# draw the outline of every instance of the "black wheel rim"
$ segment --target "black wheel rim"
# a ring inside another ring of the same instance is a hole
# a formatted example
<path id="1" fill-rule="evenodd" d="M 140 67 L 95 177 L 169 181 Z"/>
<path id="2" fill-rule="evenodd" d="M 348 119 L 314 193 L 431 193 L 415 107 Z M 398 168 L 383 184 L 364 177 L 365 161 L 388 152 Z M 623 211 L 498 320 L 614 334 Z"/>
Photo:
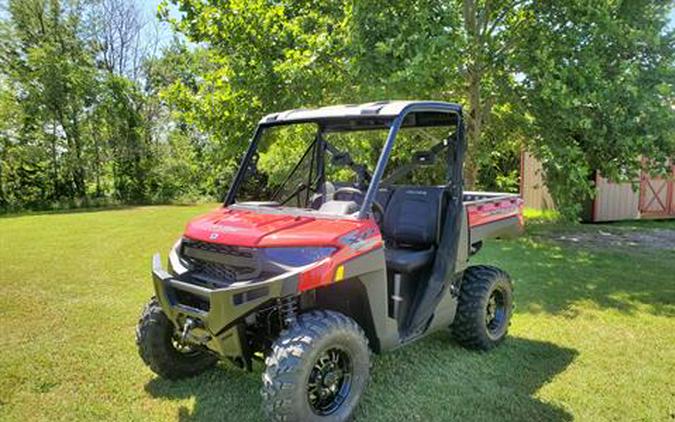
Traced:
<path id="1" fill-rule="evenodd" d="M 319 357 L 312 368 L 309 376 L 307 392 L 310 406 L 315 413 L 322 416 L 329 415 L 336 411 L 345 401 L 350 394 L 352 382 L 352 366 L 349 354 L 346 350 L 340 347 L 333 347 L 323 352 Z"/>
<path id="2" fill-rule="evenodd" d="M 489 333 L 493 337 L 498 336 L 502 333 L 507 317 L 505 293 L 501 288 L 495 288 L 491 293 L 488 300 L 486 308 L 486 326 Z"/>

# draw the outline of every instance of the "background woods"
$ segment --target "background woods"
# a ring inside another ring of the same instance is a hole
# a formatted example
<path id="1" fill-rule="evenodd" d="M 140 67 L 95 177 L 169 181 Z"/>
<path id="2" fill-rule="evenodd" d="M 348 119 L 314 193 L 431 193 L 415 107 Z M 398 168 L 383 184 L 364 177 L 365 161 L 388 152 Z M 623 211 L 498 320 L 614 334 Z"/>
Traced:
<path id="1" fill-rule="evenodd" d="M 465 167 L 466 186 L 490 190 L 517 190 L 520 152 L 525 148 L 541 160 L 556 205 L 569 218 L 576 216 L 580 197 L 593 195 L 593 171 L 617 180 L 635 180 L 646 156 L 653 172 L 662 171 L 675 150 L 674 69 L 674 34 L 667 24 L 672 2 L 655 0 L 538 2 L 513 0 L 426 0 L 375 2 L 171 0 L 160 3 L 157 16 L 146 16 L 132 0 L 12 0 L 0 3 L 0 209 L 36 209 L 113 202 L 132 203 L 221 197 L 225 190 L 257 119 L 266 112 L 290 108 L 385 99 L 437 99 L 465 104 L 470 154 Z"/>

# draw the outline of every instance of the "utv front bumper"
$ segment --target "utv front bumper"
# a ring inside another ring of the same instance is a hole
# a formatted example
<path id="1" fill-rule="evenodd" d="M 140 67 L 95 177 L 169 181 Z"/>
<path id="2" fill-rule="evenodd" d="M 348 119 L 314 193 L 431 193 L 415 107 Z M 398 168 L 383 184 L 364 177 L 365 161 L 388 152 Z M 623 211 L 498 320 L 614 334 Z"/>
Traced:
<path id="1" fill-rule="evenodd" d="M 245 318 L 261 306 L 297 292 L 298 280 L 298 273 L 287 273 L 265 280 L 248 283 L 236 283 L 229 287 L 213 289 L 185 281 L 180 275 L 173 275 L 162 267 L 159 252 L 153 256 L 152 271 L 155 292 L 163 310 L 180 332 L 188 320 L 192 320 L 186 341 L 204 346 L 224 357 L 238 357 L 247 355 L 245 336 Z M 173 250 L 169 261 L 173 274 L 180 265 Z"/>

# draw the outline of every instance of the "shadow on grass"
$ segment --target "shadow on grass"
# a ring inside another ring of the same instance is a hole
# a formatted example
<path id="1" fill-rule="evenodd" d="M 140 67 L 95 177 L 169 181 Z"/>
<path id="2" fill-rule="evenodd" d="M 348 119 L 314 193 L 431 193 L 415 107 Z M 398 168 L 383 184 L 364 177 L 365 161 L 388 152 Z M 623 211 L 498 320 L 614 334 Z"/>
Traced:
<path id="1" fill-rule="evenodd" d="M 571 415 L 557 405 L 544 402 L 536 398 L 537 391 L 567 367 L 577 355 L 575 351 L 548 343 L 518 338 L 510 338 L 496 350 L 486 353 L 468 351 L 451 342 L 447 333 L 437 333 L 428 338 L 400 350 L 375 357 L 372 372 L 373 378 L 356 415 L 356 420 L 368 421 L 415 420 L 426 421 L 469 420 L 549 420 L 564 421 L 572 419 Z M 259 391 L 261 366 L 257 365 L 252 373 L 246 373 L 226 365 L 193 379 L 173 382 L 155 378 L 146 385 L 147 392 L 154 397 L 168 399 L 195 399 L 192 411 L 184 406 L 179 411 L 179 419 L 185 421 L 200 420 L 255 421 L 263 419 Z"/>
<path id="2" fill-rule="evenodd" d="M 517 312 L 562 314 L 571 317 L 577 316 L 573 304 L 580 302 L 592 303 L 591 307 L 616 310 L 628 314 L 640 312 L 669 316 L 675 315 L 675 285 L 673 277 L 675 273 L 675 251 L 657 251 L 606 249 L 591 248 L 587 245 L 563 245 L 547 240 L 525 238 L 517 241 L 494 242 L 481 253 L 477 260 L 505 268 L 515 279 Z"/>

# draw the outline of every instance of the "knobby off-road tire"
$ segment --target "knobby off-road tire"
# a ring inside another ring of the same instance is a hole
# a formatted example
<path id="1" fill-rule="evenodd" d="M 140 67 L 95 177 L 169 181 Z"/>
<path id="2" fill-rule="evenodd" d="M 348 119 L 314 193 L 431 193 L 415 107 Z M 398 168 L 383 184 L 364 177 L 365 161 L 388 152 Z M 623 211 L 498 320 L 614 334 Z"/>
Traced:
<path id="1" fill-rule="evenodd" d="M 314 311 L 300 315 L 295 323 L 282 333 L 274 343 L 270 354 L 266 359 L 266 369 L 262 376 L 263 382 L 262 390 L 264 411 L 271 421 L 343 421 L 350 420 L 369 379 L 370 361 L 370 353 L 368 342 L 362 329 L 354 320 L 340 313 L 331 311 Z"/>
<path id="2" fill-rule="evenodd" d="M 143 310 L 136 329 L 136 341 L 139 353 L 145 364 L 160 377 L 173 380 L 193 376 L 198 374 L 215 365 L 218 360 L 216 356 L 202 350 L 197 350 L 178 345 L 175 341 L 176 331 L 174 326 L 163 311 L 156 298 L 153 297 Z"/>
<path id="3" fill-rule="evenodd" d="M 470 267 L 465 270 L 462 281 L 456 317 L 452 327 L 453 334 L 459 343 L 468 348 L 482 350 L 489 350 L 500 344 L 507 334 L 513 307 L 513 289 L 510 277 L 507 273 L 495 267 L 480 265 Z"/>

